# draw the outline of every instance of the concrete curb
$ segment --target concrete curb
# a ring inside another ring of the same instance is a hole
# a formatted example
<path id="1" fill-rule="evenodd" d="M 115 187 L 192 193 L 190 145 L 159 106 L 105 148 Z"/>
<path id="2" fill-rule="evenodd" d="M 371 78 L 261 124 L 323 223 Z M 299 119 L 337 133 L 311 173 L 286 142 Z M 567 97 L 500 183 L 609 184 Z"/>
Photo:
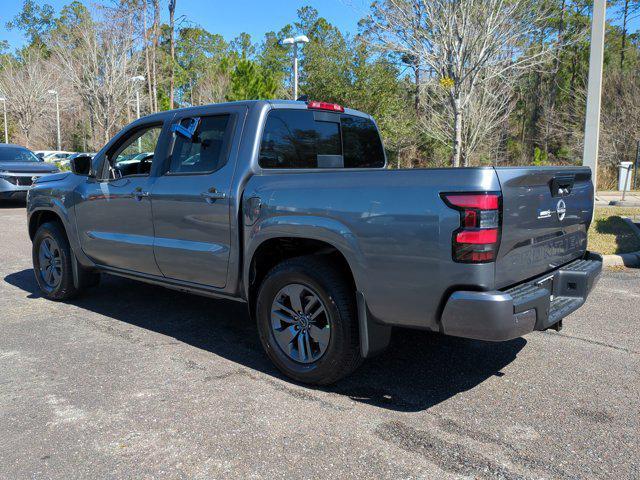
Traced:
<path id="1" fill-rule="evenodd" d="M 624 267 L 635 268 L 640 267 L 640 252 L 634 252 L 632 253 L 620 254 L 606 255 L 602 255 L 604 267 Z"/>
<path id="2" fill-rule="evenodd" d="M 624 201 L 618 200 L 613 200 L 615 201 L 611 201 L 607 204 L 610 206 L 627 207 L 640 207 L 640 202 L 636 201 L 630 201 L 626 200 Z"/>

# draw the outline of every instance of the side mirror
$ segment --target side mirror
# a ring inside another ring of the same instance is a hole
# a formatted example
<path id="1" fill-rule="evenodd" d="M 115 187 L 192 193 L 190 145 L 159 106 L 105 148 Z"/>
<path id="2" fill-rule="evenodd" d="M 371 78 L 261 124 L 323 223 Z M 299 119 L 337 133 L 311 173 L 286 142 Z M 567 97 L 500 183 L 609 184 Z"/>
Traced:
<path id="1" fill-rule="evenodd" d="M 77 156 L 79 157 L 71 158 L 70 163 L 71 171 L 75 174 L 79 175 L 88 176 L 90 172 L 91 168 L 91 162 L 92 158 L 89 156 Z"/>

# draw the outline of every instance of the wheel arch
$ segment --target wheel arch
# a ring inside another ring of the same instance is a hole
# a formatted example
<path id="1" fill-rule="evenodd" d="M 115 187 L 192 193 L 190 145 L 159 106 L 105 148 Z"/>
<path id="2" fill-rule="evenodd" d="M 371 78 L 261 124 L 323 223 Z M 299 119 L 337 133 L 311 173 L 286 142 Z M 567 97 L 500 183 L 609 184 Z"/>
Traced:
<path id="1" fill-rule="evenodd" d="M 28 221 L 28 228 L 30 239 L 33 241 L 40 226 L 46 223 L 57 223 L 60 227 L 69 245 L 71 256 L 71 265 L 74 288 L 79 289 L 98 284 L 99 279 L 93 269 L 93 265 L 89 260 L 82 263 L 78 256 L 78 251 L 74 246 L 74 240 L 73 233 L 70 229 L 67 217 L 53 209 L 47 208 L 41 208 L 31 212 Z M 80 258 L 85 258 L 83 254 Z"/>
<path id="2" fill-rule="evenodd" d="M 60 224 L 68 237 L 69 237 L 65 223 L 61 215 L 54 211 L 49 209 L 40 209 L 42 210 L 37 210 L 32 213 L 29 218 L 28 229 L 30 239 L 33 240 L 38 229 L 43 224 L 49 222 L 56 222 Z"/>
<path id="3" fill-rule="evenodd" d="M 343 272 L 352 289 L 357 309 L 362 357 L 366 358 L 383 351 L 389 343 L 391 327 L 380 323 L 370 314 L 366 300 L 367 287 L 366 282 L 367 261 L 361 250 L 355 234 L 343 223 L 327 217 L 292 215 L 285 215 L 266 219 L 247 230 L 245 262 L 243 269 L 243 292 L 248 303 L 250 314 L 254 316 L 255 302 L 260 283 L 269 270 L 285 259 L 305 255 L 328 255 Z"/>
<path id="4" fill-rule="evenodd" d="M 245 277 L 244 288 L 249 307 L 253 313 L 257 292 L 262 281 L 270 270 L 283 261 L 292 258 L 308 255 L 324 256 L 341 272 L 355 294 L 358 288 L 354 273 L 348 260 L 344 253 L 333 244 L 326 241 L 312 238 L 296 236 L 273 236 L 257 244 L 245 269 Z"/>
<path id="5" fill-rule="evenodd" d="M 366 264 L 355 236 L 346 225 L 335 219 L 310 215 L 286 215 L 267 218 L 245 230 L 245 250 L 243 270 L 243 292 L 247 300 L 251 303 L 251 288 L 256 286 L 268 271 L 280 261 L 297 256 L 308 255 L 329 255 L 343 271 L 356 290 L 363 289 L 362 278 Z"/>

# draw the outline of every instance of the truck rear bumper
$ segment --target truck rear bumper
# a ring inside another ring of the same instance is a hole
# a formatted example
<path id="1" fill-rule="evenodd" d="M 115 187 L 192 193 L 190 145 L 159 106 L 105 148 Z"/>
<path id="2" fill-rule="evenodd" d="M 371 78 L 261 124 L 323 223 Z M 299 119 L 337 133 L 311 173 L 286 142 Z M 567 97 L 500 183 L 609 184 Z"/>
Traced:
<path id="1" fill-rule="evenodd" d="M 536 330 L 544 330 L 553 326 L 582 305 L 599 278 L 602 268 L 602 259 L 596 256 L 586 259 L 578 259 L 556 270 L 534 279 L 503 291 L 476 292 L 472 291 L 456 291 L 449 298 L 444 308 L 441 322 L 443 334 L 490 341 L 503 341 L 513 339 Z"/>

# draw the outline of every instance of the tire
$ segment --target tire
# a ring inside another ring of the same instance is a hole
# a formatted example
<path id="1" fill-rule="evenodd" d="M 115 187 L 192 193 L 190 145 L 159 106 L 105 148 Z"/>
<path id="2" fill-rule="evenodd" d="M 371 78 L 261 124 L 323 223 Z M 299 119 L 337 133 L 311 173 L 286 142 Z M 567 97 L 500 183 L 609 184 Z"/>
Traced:
<path id="1" fill-rule="evenodd" d="M 32 246 L 32 257 L 35 277 L 41 292 L 47 299 L 58 301 L 68 300 L 76 296 L 81 291 L 74 286 L 72 266 L 73 255 L 66 235 L 61 225 L 55 222 L 48 222 L 41 225 L 35 234 Z"/>
<path id="2" fill-rule="evenodd" d="M 362 362 L 359 346 L 358 327 L 354 293 L 340 272 L 320 257 L 306 256 L 284 261 L 271 270 L 260 285 L 255 308 L 260 339 L 266 353 L 280 371 L 298 382 L 317 385 L 328 385 L 352 373 Z M 298 309 L 294 308 L 295 297 L 301 299 Z M 292 315 L 300 311 L 303 315 Z"/>

